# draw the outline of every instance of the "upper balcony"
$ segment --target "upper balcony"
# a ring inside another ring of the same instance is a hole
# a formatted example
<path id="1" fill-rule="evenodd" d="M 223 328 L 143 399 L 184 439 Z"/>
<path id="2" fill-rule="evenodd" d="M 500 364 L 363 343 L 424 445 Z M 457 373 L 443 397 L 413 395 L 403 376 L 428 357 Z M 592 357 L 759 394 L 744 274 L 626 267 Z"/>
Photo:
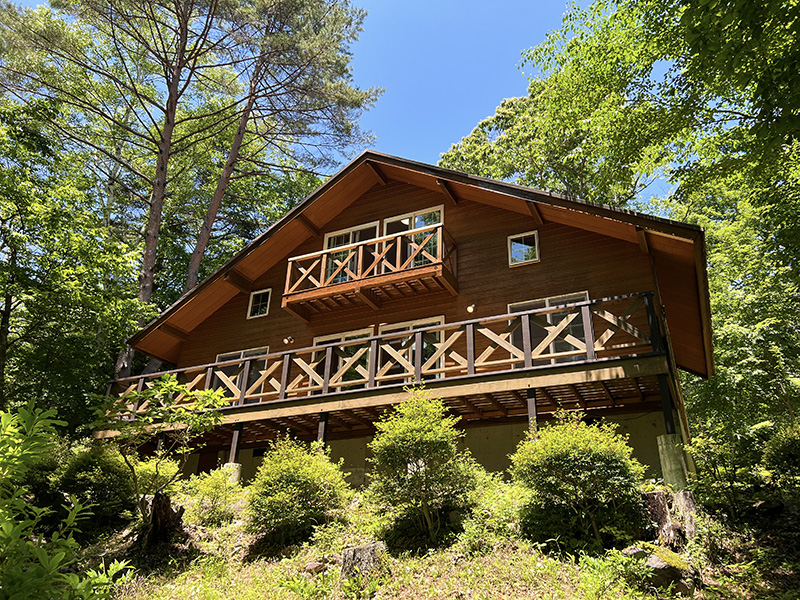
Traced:
<path id="1" fill-rule="evenodd" d="M 445 291 L 455 295 L 458 291 L 456 264 L 456 243 L 440 223 L 291 258 L 288 262 L 286 283 L 281 307 L 305 320 L 317 315 L 345 309 L 364 308 L 378 309 L 386 302 L 418 295 Z"/>
<path id="2" fill-rule="evenodd" d="M 661 320 L 651 292 L 572 303 L 388 333 L 242 359 L 188 367 L 171 372 L 191 390 L 223 389 L 231 403 L 223 409 L 228 423 L 244 423 L 251 440 L 277 428 L 292 429 L 303 435 L 313 430 L 319 413 L 330 413 L 333 426 L 348 436 L 367 431 L 378 415 L 377 410 L 405 399 L 404 386 L 422 381 L 467 421 L 482 421 L 527 415 L 532 397 L 542 415 L 562 407 L 609 414 L 657 410 L 662 406 L 657 376 L 670 372 L 668 342 L 661 334 Z M 123 396 L 151 385 L 163 372 L 112 381 L 108 393 Z"/>

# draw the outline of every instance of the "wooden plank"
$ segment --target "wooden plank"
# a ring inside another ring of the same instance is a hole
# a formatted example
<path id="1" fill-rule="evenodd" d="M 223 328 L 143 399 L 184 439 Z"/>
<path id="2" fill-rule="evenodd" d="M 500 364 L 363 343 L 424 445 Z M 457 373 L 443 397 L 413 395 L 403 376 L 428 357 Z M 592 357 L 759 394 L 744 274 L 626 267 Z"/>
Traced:
<path id="1" fill-rule="evenodd" d="M 572 384 L 568 384 L 568 388 L 576 398 L 580 406 L 585 409 L 587 408 L 587 404 L 585 400 L 577 388 Z"/>
<path id="2" fill-rule="evenodd" d="M 317 437 L 317 441 L 324 443 L 326 442 L 327 434 L 327 429 L 329 416 L 327 412 L 320 413 L 318 418 Z"/>
<path id="3" fill-rule="evenodd" d="M 377 181 L 380 185 L 385 185 L 389 182 L 387 178 L 376 163 L 372 161 L 366 161 L 365 164 L 369 169 L 374 176 Z"/>
<path id="4" fill-rule="evenodd" d="M 650 254 L 650 249 L 647 240 L 646 230 L 642 227 L 636 226 L 635 228 L 638 241 L 640 249 L 643 254 Z"/>
<path id="5" fill-rule="evenodd" d="M 223 281 L 229 285 L 244 293 L 249 294 L 253 288 L 253 282 L 243 275 L 234 269 L 230 269 L 223 277 Z"/>
<path id="6" fill-rule="evenodd" d="M 378 310 L 381 308 L 381 304 L 380 300 L 372 289 L 368 288 L 358 287 L 354 290 L 355 295 L 371 308 L 374 310 Z"/>
<path id="7" fill-rule="evenodd" d="M 320 229 L 312 223 L 310 219 L 300 212 L 296 217 L 296 220 L 313 236 L 318 238 L 321 234 Z"/>
<path id="8" fill-rule="evenodd" d="M 540 211 L 536 202 L 528 200 L 526 202 L 526 206 L 530 214 L 533 218 L 537 225 L 543 225 L 545 222 Z"/>
<path id="9" fill-rule="evenodd" d="M 599 384 L 606 398 L 611 402 L 613 406 L 616 406 L 616 401 L 609 389 L 607 384 L 602 380 Z"/>
<path id="10" fill-rule="evenodd" d="M 491 393 L 483 393 L 482 396 L 485 399 L 493 406 L 498 410 L 503 413 L 504 416 L 508 416 L 508 409 L 503 405 L 496 400 Z"/>
<path id="11" fill-rule="evenodd" d="M 458 199 L 450 188 L 446 180 L 438 178 L 437 177 L 436 182 L 443 194 L 452 202 L 453 206 L 458 206 Z"/>
<path id="12" fill-rule="evenodd" d="M 158 328 L 161 331 L 172 337 L 181 341 L 185 341 L 190 333 L 178 328 L 171 325 L 167 322 L 161 324 Z"/>
<path id="13" fill-rule="evenodd" d="M 243 423 L 239 423 L 234 425 L 231 439 L 231 442 L 228 459 L 228 463 L 236 463 L 237 459 L 238 451 L 243 429 Z"/>

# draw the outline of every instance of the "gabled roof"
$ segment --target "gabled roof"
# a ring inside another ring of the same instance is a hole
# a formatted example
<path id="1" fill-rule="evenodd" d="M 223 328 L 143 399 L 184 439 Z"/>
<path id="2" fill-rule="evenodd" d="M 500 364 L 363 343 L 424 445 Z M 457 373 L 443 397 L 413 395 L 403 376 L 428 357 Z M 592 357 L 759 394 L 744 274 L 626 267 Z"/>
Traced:
<path id="1" fill-rule="evenodd" d="M 490 179 L 366 150 L 195 288 L 187 293 L 129 340 L 132 345 L 143 352 L 174 363 L 182 342 L 195 327 L 238 294 L 251 291 L 251 284 L 309 237 L 316 236 L 327 223 L 375 185 L 384 185 L 389 179 L 440 192 L 454 202 L 465 200 L 479 202 L 523 214 L 540 222 L 557 222 L 637 244 L 652 255 L 657 266 L 664 264 L 663 274 L 656 269 L 663 304 L 681 305 L 674 312 L 690 310 L 699 326 L 692 336 L 694 340 L 683 349 L 673 333 L 677 365 L 705 377 L 713 375 L 713 362 L 704 235 L 701 227 L 614 207 L 570 199 L 564 196 Z M 675 294 L 673 287 L 694 288 L 688 298 Z M 678 319 L 667 310 L 668 323 Z M 691 344 L 702 346 L 692 351 Z"/>

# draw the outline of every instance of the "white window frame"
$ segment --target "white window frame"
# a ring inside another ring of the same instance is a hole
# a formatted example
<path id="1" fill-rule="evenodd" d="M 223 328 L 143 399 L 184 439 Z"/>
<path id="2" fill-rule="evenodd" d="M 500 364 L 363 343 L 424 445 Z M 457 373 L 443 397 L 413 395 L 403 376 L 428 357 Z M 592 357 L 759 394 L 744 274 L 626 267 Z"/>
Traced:
<path id="1" fill-rule="evenodd" d="M 361 334 L 367 334 L 362 337 L 368 338 L 373 336 L 374 332 L 373 327 L 359 329 L 320 336 L 313 337 L 313 346 L 318 346 L 334 342 L 338 342 L 351 341 L 344 339 L 350 336 Z M 355 339 L 360 339 L 356 337 Z"/>
<path id="2" fill-rule="evenodd" d="M 440 212 L 440 224 L 444 224 L 444 218 L 445 214 L 444 209 L 444 204 L 435 206 L 424 209 L 413 211 L 389 217 L 383 219 L 383 236 L 389 235 L 386 230 L 389 223 L 400 220 L 407 217 L 414 217 L 421 214 L 438 211 Z M 413 231 L 417 227 L 413 227 L 408 231 Z"/>
<path id="3" fill-rule="evenodd" d="M 270 306 L 272 302 L 272 288 L 266 288 L 258 290 L 252 291 L 250 294 L 247 312 L 247 319 L 251 319 L 263 317 L 267 316 L 269 314 Z M 264 314 L 252 315 L 253 302 L 254 298 L 257 294 L 262 294 L 266 292 L 269 296 L 267 303 L 267 310 Z"/>
<path id="4" fill-rule="evenodd" d="M 515 312 L 513 308 L 526 304 L 530 304 L 542 302 L 545 304 L 540 308 L 549 308 L 560 303 L 567 304 L 571 304 L 581 302 L 585 302 L 589 300 L 589 294 L 587 290 L 570 293 L 533 299 L 507 304 L 508 313 L 510 314 Z M 573 357 L 549 359 L 552 364 L 566 362 Z M 557 302 L 561 300 L 568 298 L 576 298 L 581 295 L 582 299 L 576 299 L 566 302 Z M 550 352 L 554 353 L 555 349 L 556 339 L 550 345 Z M 552 324 L 551 319 L 551 314 L 544 315 L 548 322 Z M 532 308 L 516 312 L 525 312 L 528 310 L 535 310 Z M 535 360 L 548 360 L 546 357 Z"/>
<path id="5" fill-rule="evenodd" d="M 335 250 L 338 248 L 329 248 L 328 245 L 330 238 L 363 229 L 371 226 L 375 227 L 376 234 L 375 238 L 380 237 L 381 225 L 380 220 L 377 220 L 357 225 L 352 227 L 339 230 L 325 234 L 324 239 L 324 250 Z M 350 245 L 349 243 L 344 246 Z M 362 241 L 368 241 L 367 239 Z"/>
<path id="6" fill-rule="evenodd" d="M 508 266 L 512 268 L 519 266 L 537 263 L 541 261 L 541 256 L 538 231 L 536 230 L 510 235 L 507 239 Z M 535 238 L 536 258 L 531 260 L 526 260 L 518 262 L 512 262 L 512 240 L 514 239 L 533 235 Z"/>

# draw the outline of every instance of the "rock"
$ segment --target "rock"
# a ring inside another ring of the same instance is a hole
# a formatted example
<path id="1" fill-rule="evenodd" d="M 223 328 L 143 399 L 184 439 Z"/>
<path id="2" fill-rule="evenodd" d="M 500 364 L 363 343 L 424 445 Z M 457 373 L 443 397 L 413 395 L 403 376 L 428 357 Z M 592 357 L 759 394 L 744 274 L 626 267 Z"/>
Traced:
<path id="1" fill-rule="evenodd" d="M 658 541 L 663 545 L 671 547 L 675 546 L 678 539 L 678 533 L 680 529 L 680 525 L 674 522 L 670 514 L 666 493 L 662 490 L 654 490 L 642 494 L 644 500 L 647 508 L 650 519 L 656 526 L 657 536 Z"/>
<path id="2" fill-rule="evenodd" d="M 766 517 L 773 517 L 783 512 L 785 506 L 781 500 L 773 499 L 774 500 L 759 501 L 752 505 L 752 510 L 758 515 Z"/>
<path id="3" fill-rule="evenodd" d="M 307 573 L 313 574 L 317 574 L 323 571 L 327 568 L 324 563 L 315 561 L 311 561 L 305 565 L 304 570 Z"/>
<path id="4" fill-rule="evenodd" d="M 373 542 L 364 546 L 345 549 L 342 558 L 341 579 L 345 579 L 360 576 L 364 584 L 374 576 L 380 575 L 385 569 L 386 549 L 385 545 L 381 542 Z"/>
<path id="5" fill-rule="evenodd" d="M 632 545 L 622 550 L 621 553 L 625 556 L 632 557 L 638 559 L 644 558 L 648 553 L 647 551 L 636 545 Z"/>
<path id="6" fill-rule="evenodd" d="M 656 554 L 651 554 L 646 561 L 646 566 L 652 569 L 652 574 L 648 577 L 648 582 L 652 585 L 659 588 L 667 588 L 671 586 L 673 591 L 681 595 L 691 596 L 694 592 L 695 587 L 694 572 L 688 564 L 685 569 L 678 565 L 667 562 Z"/>
<path id="7" fill-rule="evenodd" d="M 695 516 L 696 514 L 696 499 L 691 491 L 684 490 L 674 494 L 673 501 L 673 509 L 679 515 L 683 528 L 683 532 L 687 541 L 693 539 L 697 533 L 697 528 Z"/>

